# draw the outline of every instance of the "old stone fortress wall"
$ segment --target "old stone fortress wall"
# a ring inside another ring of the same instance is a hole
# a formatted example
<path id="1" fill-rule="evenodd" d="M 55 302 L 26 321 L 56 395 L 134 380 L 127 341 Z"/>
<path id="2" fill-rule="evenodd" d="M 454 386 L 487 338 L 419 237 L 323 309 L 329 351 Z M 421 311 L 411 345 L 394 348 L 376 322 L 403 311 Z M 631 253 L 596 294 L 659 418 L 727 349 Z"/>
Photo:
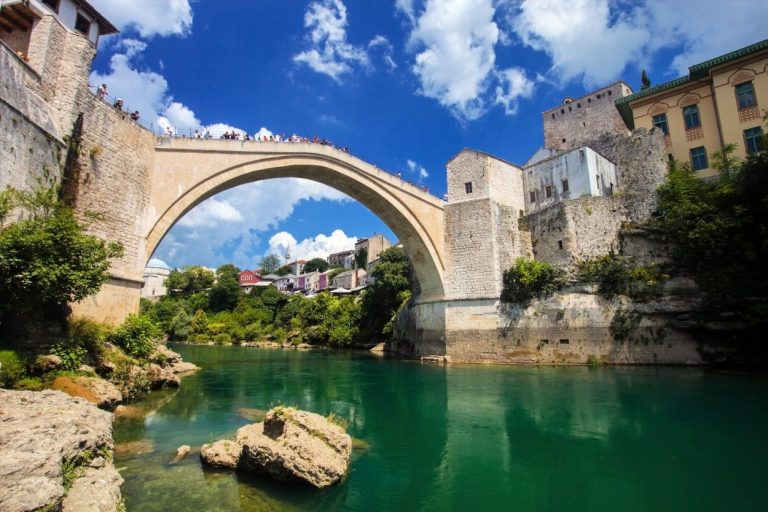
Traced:
<path id="1" fill-rule="evenodd" d="M 410 232 L 401 240 L 412 249 L 410 257 L 425 278 L 417 301 L 400 315 L 397 348 L 420 355 L 446 356 L 458 361 L 537 362 L 585 362 L 590 355 L 612 362 L 700 362 L 696 342 L 657 311 L 685 310 L 679 303 L 645 308 L 638 330 L 645 343 L 618 343 L 610 333 L 610 325 L 622 311 L 639 309 L 622 298 L 608 302 L 587 290 L 569 290 L 525 309 L 499 303 L 503 273 L 518 256 L 534 257 L 572 272 L 577 262 L 620 250 L 644 262 L 664 260 L 669 248 L 638 227 L 656 211 L 655 190 L 667 173 L 667 144 L 660 130 L 630 130 L 614 104 L 633 92 L 625 82 L 617 82 L 579 98 L 570 98 L 542 115 L 545 146 L 520 166 L 481 151 L 465 148 L 447 163 L 447 201 L 432 200 L 400 185 L 396 179 L 355 158 L 326 152 L 313 156 L 309 164 L 323 166 L 322 178 L 307 164 L 306 155 L 289 154 L 294 169 L 306 168 L 310 179 L 327 179 L 329 184 L 353 192 L 367 185 L 357 198 L 391 224 L 407 218 Z M 248 150 L 235 154 L 227 148 L 202 154 L 196 144 L 210 144 L 210 148 L 236 147 L 219 141 L 163 141 L 88 91 L 88 78 L 99 35 L 114 32 L 114 27 L 85 2 L 62 0 L 59 13 L 52 12 L 42 0 L 31 0 L 0 9 L 0 27 L 21 27 L 0 32 L 0 185 L 28 189 L 40 181 L 63 183 L 79 211 L 99 211 L 103 218 L 90 228 L 95 234 L 123 243 L 126 256 L 112 265 L 112 279 L 99 294 L 75 306 L 76 313 L 115 322 L 138 308 L 143 269 L 161 236 L 156 226 L 166 230 L 198 201 L 235 184 L 286 175 L 262 162 L 259 172 L 244 171 L 229 181 L 215 182 L 192 202 L 177 200 L 221 170 L 246 165 Z M 184 153 L 191 159 L 175 171 L 190 182 L 171 183 L 173 158 Z"/>

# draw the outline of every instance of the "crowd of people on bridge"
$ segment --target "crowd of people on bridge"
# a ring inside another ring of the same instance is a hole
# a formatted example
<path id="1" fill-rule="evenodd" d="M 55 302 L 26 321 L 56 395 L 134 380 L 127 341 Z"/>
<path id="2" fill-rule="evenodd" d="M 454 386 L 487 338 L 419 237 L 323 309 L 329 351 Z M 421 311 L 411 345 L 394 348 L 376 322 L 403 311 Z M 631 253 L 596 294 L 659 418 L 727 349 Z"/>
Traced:
<path id="1" fill-rule="evenodd" d="M 258 132 L 252 136 L 247 133 L 232 129 L 224 132 L 218 138 L 222 140 L 231 140 L 265 142 L 275 142 L 317 144 L 334 148 L 349 154 L 349 147 L 337 145 L 330 140 L 316 136 L 312 137 L 300 136 L 296 134 L 289 135 Z M 194 131 L 177 129 L 167 125 L 163 128 L 154 127 L 150 128 L 156 135 L 168 137 L 204 139 L 208 140 L 216 138 L 207 130 L 195 129 Z M 132 121 L 139 122 L 140 116 L 139 111 L 124 110 L 124 100 L 117 97 L 112 104 L 114 108 L 123 113 L 127 113 Z M 101 84 L 96 90 L 97 97 L 105 101 L 110 101 L 106 84 Z M 398 178 L 428 193 L 429 189 L 427 185 L 414 183 L 402 177 L 401 171 L 393 174 Z"/>

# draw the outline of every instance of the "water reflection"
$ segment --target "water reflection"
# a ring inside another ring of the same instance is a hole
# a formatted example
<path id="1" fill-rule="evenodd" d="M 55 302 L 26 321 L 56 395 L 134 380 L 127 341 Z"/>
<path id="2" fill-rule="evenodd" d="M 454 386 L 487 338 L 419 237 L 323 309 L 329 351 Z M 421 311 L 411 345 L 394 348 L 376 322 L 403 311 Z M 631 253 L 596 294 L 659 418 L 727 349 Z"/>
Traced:
<path id="1" fill-rule="evenodd" d="M 204 370 L 185 378 L 180 391 L 155 393 L 135 406 L 154 412 L 142 419 L 128 417 L 116 421 L 115 440 L 152 443 L 154 450 L 147 453 L 118 452 L 115 459 L 126 481 L 124 490 L 129 510 L 205 510 L 449 510 L 484 509 L 548 510 L 749 509 L 759 505 L 766 478 L 762 466 L 768 452 L 761 429 L 768 417 L 768 387 L 764 378 L 711 375 L 698 370 L 633 368 L 430 367 L 408 362 L 374 359 L 355 354 L 309 353 L 239 348 L 176 346 L 186 359 L 203 366 Z M 350 434 L 369 443 L 369 450 L 355 456 L 349 476 L 342 484 L 322 491 L 274 482 L 258 476 L 203 470 L 195 453 L 177 464 L 170 464 L 179 445 L 188 443 L 196 449 L 204 443 L 230 434 L 278 402 L 324 414 L 332 412 L 350 419 Z"/>

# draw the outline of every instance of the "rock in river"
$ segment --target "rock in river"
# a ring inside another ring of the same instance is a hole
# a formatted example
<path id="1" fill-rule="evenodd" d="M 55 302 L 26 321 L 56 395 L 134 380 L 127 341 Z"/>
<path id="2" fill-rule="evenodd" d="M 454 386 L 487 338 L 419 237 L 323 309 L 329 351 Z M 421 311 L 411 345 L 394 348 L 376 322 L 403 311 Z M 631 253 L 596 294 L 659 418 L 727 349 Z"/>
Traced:
<path id="1" fill-rule="evenodd" d="M 60 376 L 55 379 L 51 385 L 51 389 L 62 391 L 74 397 L 81 397 L 103 409 L 108 410 L 112 410 L 122 401 L 123 397 L 120 391 L 115 385 L 108 381 L 97 377 L 89 377 L 85 376 L 75 377 Z"/>
<path id="2" fill-rule="evenodd" d="M 243 446 L 239 467 L 267 474 L 279 480 L 302 480 L 318 488 L 324 488 L 340 480 L 346 474 L 351 454 L 351 438 L 342 428 L 332 423 L 326 418 L 317 414 L 285 407 L 277 407 L 268 412 L 264 422 L 246 426 L 238 430 L 235 441 Z"/>
<path id="3" fill-rule="evenodd" d="M 243 446 L 236 442 L 229 440 L 219 440 L 212 443 L 205 444 L 201 447 L 200 456 L 202 461 L 210 466 L 234 469 L 238 467 Z"/>

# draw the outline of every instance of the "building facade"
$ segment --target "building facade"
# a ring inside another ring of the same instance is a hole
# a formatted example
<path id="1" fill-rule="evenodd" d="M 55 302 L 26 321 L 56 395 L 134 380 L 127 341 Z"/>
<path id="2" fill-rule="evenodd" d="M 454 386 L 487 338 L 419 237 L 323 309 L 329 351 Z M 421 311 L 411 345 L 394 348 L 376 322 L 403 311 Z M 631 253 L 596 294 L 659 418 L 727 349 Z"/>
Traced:
<path id="1" fill-rule="evenodd" d="M 381 252 L 392 246 L 392 243 L 385 237 L 381 234 L 375 234 L 368 238 L 358 240 L 355 245 L 354 254 L 357 254 L 364 250 L 366 251 L 367 255 L 366 268 L 368 263 L 378 258 Z"/>
<path id="2" fill-rule="evenodd" d="M 327 258 L 328 263 L 330 267 L 352 268 L 354 260 L 354 250 L 348 250 L 330 254 Z"/>
<path id="3" fill-rule="evenodd" d="M 717 171 L 712 168 L 711 154 L 721 151 L 726 144 L 736 144 L 735 157 L 744 158 L 748 153 L 760 150 L 763 131 L 762 111 L 768 108 L 768 39 L 690 67 L 688 75 L 641 91 L 616 101 L 617 108 L 630 128 L 641 127 L 661 130 L 664 135 L 668 159 L 689 163 L 702 179 L 717 175 Z"/>

